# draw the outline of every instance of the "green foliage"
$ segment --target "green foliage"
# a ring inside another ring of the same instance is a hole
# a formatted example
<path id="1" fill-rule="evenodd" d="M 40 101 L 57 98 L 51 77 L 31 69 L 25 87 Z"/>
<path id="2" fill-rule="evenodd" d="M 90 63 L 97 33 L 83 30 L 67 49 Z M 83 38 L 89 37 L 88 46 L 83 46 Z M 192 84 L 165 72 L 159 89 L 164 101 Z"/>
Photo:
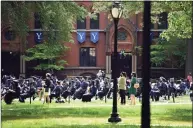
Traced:
<path id="1" fill-rule="evenodd" d="M 186 38 L 191 38 L 192 32 L 192 2 L 190 1 L 182 1 L 176 2 L 166 1 L 164 2 L 153 2 L 153 11 L 157 14 L 161 13 L 162 12 L 168 12 L 168 29 L 163 32 L 161 36 L 166 38 L 168 41 L 170 37 L 173 38 L 171 37 Z"/>
<path id="2" fill-rule="evenodd" d="M 35 67 L 34 69 L 39 70 L 60 70 L 64 69 L 64 65 L 68 64 L 67 63 L 66 61 L 62 60 L 59 59 L 59 58 L 68 48 L 63 45 L 65 44 L 59 43 L 57 45 L 57 43 L 50 45 L 49 46 L 47 42 L 43 42 L 45 43 L 39 44 L 37 45 L 32 48 L 31 48 L 26 51 L 27 53 L 26 57 L 25 55 L 25 59 L 26 61 L 37 60 L 47 60 L 45 61 L 44 61 L 40 64 Z"/>
<path id="3" fill-rule="evenodd" d="M 151 61 L 153 66 L 157 66 L 174 67 L 179 68 L 184 66 L 186 54 L 186 44 L 184 40 L 183 39 L 191 38 L 192 32 L 192 2 L 190 1 L 173 2 L 169 1 L 160 1 L 162 2 L 154 1 L 156 2 L 151 2 L 152 7 L 151 8 L 151 19 L 153 23 L 160 23 L 159 21 L 158 14 L 165 12 L 169 13 L 168 14 L 168 29 L 163 31 L 159 39 L 157 39 L 158 44 L 154 45 L 151 46 Z M 128 19 L 135 15 L 135 14 L 142 13 L 144 9 L 144 6 L 143 1 L 133 1 L 131 2 L 122 2 L 123 8 L 123 16 L 121 16 L 125 19 Z M 112 5 L 112 2 L 94 2 L 93 9 L 97 12 L 106 12 L 110 20 L 111 18 L 110 13 L 110 9 Z M 139 51 L 136 47 L 132 54 L 140 54 L 142 49 L 139 49 Z M 163 38 L 167 40 L 162 40 Z"/>
<path id="4" fill-rule="evenodd" d="M 154 1 L 156 2 L 151 2 L 152 5 L 151 10 L 152 18 L 152 22 L 158 22 L 159 24 L 159 18 L 158 20 L 157 14 L 162 14 L 160 13 L 167 12 L 168 14 L 168 22 L 169 26 L 168 29 L 163 32 L 162 37 L 164 37 L 168 40 L 170 39 L 168 38 L 175 36 L 179 38 L 191 38 L 192 32 L 192 23 L 191 25 L 192 19 L 192 2 L 190 1 L 173 2 L 169 1 L 160 1 L 162 2 Z M 135 14 L 143 12 L 143 6 L 144 8 L 143 1 L 133 1 L 131 2 L 122 2 L 123 8 L 124 6 L 123 13 L 123 18 L 128 19 L 126 18 L 130 18 Z M 110 13 L 109 14 L 111 5 L 112 7 L 112 2 L 94 2 L 93 9 L 97 12 L 108 12 L 109 18 L 111 18 Z"/>
<path id="5" fill-rule="evenodd" d="M 86 10 L 82 7 L 73 2 L 58 2 L 54 1 L 56 2 L 38 2 L 38 4 L 37 9 L 40 14 L 40 19 L 43 25 L 43 29 L 46 30 L 47 34 L 48 36 L 49 34 L 49 42 L 54 43 L 56 42 L 54 40 L 67 42 L 72 41 L 72 37 L 71 32 L 73 28 L 74 30 L 74 26 L 73 26 L 76 21 L 76 19 L 81 19 L 87 15 L 87 14 Z"/>
<path id="6" fill-rule="evenodd" d="M 28 31 L 29 31 L 29 26 L 27 24 L 30 14 L 30 6 L 27 2 L 21 1 L 5 1 L 1 2 L 1 18 L 2 26 L 9 26 L 14 30 L 16 31 L 18 35 L 22 37 L 26 36 Z"/>
<path id="7" fill-rule="evenodd" d="M 59 55 L 64 51 L 68 49 L 67 47 L 62 44 L 57 43 L 55 44 L 50 45 L 46 42 L 44 42 L 44 43 L 36 45 L 32 48 L 31 48 L 26 51 L 27 53 L 26 60 L 28 61 L 40 59 L 46 60 L 44 59 L 53 59 L 61 56 Z"/>
<path id="8" fill-rule="evenodd" d="M 32 12 L 38 12 L 40 16 L 40 21 L 42 25 L 43 34 L 44 36 L 44 40 L 42 44 L 39 44 L 31 48 L 26 51 L 26 61 L 37 60 L 49 60 L 49 63 L 42 63 L 34 68 L 38 70 L 42 70 L 53 69 L 60 70 L 64 68 L 64 64 L 68 63 L 65 61 L 55 61 L 68 49 L 63 42 L 72 42 L 72 36 L 71 32 L 74 28 L 74 24 L 76 21 L 76 19 L 83 19 L 87 14 L 87 10 L 82 7 L 80 7 L 77 3 L 73 2 L 62 2 L 56 1 L 52 2 L 48 1 L 48 2 L 44 1 L 38 2 L 26 2 L 24 1 L 20 2 L 16 1 L 12 2 L 6 1 L 8 2 L 2 2 L 2 24 L 5 25 L 10 24 L 10 27 L 17 32 L 18 35 L 23 38 L 24 42 L 27 35 L 29 31 L 28 20 L 34 20 Z"/>
<path id="9" fill-rule="evenodd" d="M 42 64 L 38 65 L 34 68 L 37 70 L 54 70 L 52 69 L 56 70 L 60 70 L 64 69 L 64 66 L 62 65 L 48 64 Z"/>
<path id="10" fill-rule="evenodd" d="M 152 66 L 162 66 L 170 68 L 180 68 L 184 66 L 186 57 L 186 41 L 182 39 L 174 38 L 176 37 L 170 38 L 170 40 L 169 41 L 165 40 L 161 37 L 156 40 L 157 44 L 151 46 L 151 58 Z"/>

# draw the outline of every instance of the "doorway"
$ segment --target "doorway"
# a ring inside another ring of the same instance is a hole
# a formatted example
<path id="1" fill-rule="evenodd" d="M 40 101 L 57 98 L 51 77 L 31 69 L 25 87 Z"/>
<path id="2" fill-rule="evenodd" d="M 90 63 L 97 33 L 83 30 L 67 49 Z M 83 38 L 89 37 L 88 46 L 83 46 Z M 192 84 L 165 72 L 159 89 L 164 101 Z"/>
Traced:
<path id="1" fill-rule="evenodd" d="M 1 52 L 1 58 L 2 56 L 1 61 L 1 72 L 2 76 L 5 75 L 11 75 L 11 74 L 17 77 L 19 76 L 20 72 L 20 54 L 16 52 Z"/>
<path id="2" fill-rule="evenodd" d="M 126 72 L 128 77 L 131 78 L 132 66 L 132 56 L 127 54 L 126 52 L 126 55 L 122 55 L 119 51 L 118 56 L 118 58 L 116 59 L 118 59 L 116 63 L 116 64 L 119 72 L 118 77 L 119 75 L 122 71 Z M 111 59 L 111 63 L 114 63 L 112 61 L 114 60 Z M 111 69 L 113 69 L 112 66 L 111 64 Z M 112 56 L 111 54 L 111 58 L 113 58 Z"/>

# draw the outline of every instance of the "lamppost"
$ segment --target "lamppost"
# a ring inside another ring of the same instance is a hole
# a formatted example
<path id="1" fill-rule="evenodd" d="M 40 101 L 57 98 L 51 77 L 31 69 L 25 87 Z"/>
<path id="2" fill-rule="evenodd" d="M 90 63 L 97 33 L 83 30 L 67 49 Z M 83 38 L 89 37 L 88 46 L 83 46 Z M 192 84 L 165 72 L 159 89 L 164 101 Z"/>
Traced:
<path id="1" fill-rule="evenodd" d="M 120 17 L 121 18 L 123 10 L 122 11 L 122 7 L 120 3 L 118 2 L 114 2 L 112 7 L 110 11 L 111 11 L 111 14 L 114 21 L 114 53 L 112 59 L 113 59 L 112 64 L 112 71 L 113 87 L 113 104 L 111 116 L 108 120 L 108 122 L 121 122 L 121 118 L 120 118 L 118 113 L 117 112 L 117 90 L 118 92 L 117 84 L 117 80 L 119 72 L 118 67 L 117 69 L 116 64 L 118 59 L 117 46 L 117 28 Z"/>

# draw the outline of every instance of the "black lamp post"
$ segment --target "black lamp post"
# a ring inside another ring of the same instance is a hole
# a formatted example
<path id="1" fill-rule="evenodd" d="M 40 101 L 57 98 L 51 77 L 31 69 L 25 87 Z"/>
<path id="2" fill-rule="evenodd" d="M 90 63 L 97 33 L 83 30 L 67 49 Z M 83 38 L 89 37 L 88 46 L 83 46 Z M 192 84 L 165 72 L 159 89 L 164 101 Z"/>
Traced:
<path id="1" fill-rule="evenodd" d="M 120 118 L 118 113 L 117 112 L 117 93 L 118 89 L 117 84 L 117 77 L 118 79 L 119 69 L 115 66 L 117 66 L 116 64 L 118 59 L 117 46 L 117 28 L 120 17 L 121 18 L 123 10 L 122 11 L 122 7 L 120 3 L 118 2 L 114 2 L 114 3 L 111 9 L 111 14 L 113 18 L 114 22 L 114 53 L 112 59 L 113 59 L 112 62 L 112 71 L 113 87 L 113 104 L 111 117 L 108 120 L 108 122 L 121 122 L 121 118 Z"/>

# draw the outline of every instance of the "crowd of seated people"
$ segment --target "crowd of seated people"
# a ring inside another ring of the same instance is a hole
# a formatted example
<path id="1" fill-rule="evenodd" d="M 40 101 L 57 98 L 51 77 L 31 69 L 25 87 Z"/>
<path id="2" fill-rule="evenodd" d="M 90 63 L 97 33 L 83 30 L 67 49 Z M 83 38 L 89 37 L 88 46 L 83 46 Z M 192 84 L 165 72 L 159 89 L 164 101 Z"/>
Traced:
<path id="1" fill-rule="evenodd" d="M 19 99 L 20 102 L 25 102 L 25 99 L 30 98 L 34 100 L 37 99 L 43 103 L 51 103 L 54 99 L 56 103 L 64 103 L 71 99 L 76 100 L 78 99 L 84 102 L 91 102 L 91 99 L 98 99 L 102 100 L 105 98 L 112 99 L 113 93 L 113 82 L 110 78 L 106 77 L 104 71 L 100 70 L 96 75 L 96 78 L 86 77 L 81 77 L 77 76 L 77 77 L 66 78 L 62 80 L 58 80 L 57 76 L 53 75 L 50 73 L 45 73 L 45 80 L 44 77 L 36 76 L 32 76 L 26 79 L 24 77 L 20 77 L 17 79 L 13 76 L 3 76 L 2 79 L 1 93 L 2 99 L 6 100 L 7 103 L 11 103 L 13 99 Z M 189 75 L 188 78 L 183 80 L 174 81 L 174 79 L 166 80 L 163 76 L 156 80 L 151 80 L 150 84 L 151 88 L 150 95 L 152 101 L 159 101 L 160 97 L 162 97 L 166 100 L 170 100 L 170 97 L 174 98 L 180 95 L 186 95 L 190 93 L 190 88 L 192 83 L 192 79 Z M 128 99 L 131 100 L 130 104 L 136 104 L 135 97 L 141 98 L 141 90 L 142 86 L 141 83 L 141 79 L 137 77 L 135 73 L 132 73 L 132 78 L 128 78 L 126 72 L 121 72 L 120 76 L 118 79 L 118 96 L 122 105 L 126 104 L 126 100 L 125 97 L 128 96 Z"/>

